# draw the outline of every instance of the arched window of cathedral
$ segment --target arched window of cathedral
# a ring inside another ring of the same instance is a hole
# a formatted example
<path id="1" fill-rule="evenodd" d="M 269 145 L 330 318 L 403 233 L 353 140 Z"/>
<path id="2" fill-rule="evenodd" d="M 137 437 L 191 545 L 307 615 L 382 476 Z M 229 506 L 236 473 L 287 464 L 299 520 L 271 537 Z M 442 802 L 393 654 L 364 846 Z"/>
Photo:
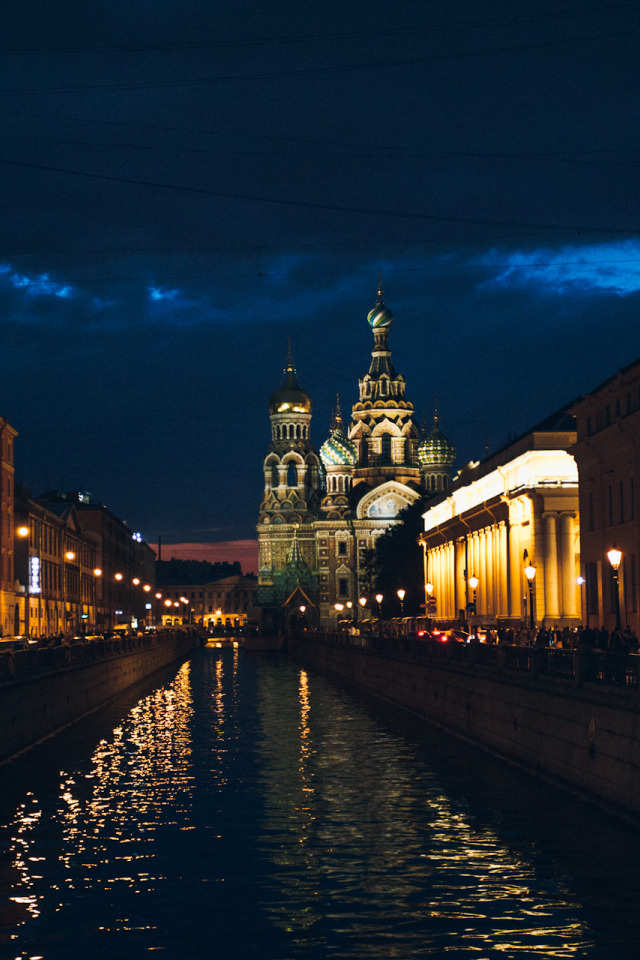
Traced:
<path id="1" fill-rule="evenodd" d="M 271 485 L 274 489 L 278 487 L 279 483 L 279 474 L 277 465 L 274 463 L 271 467 Z"/>
<path id="2" fill-rule="evenodd" d="M 298 483 L 298 478 L 296 466 L 295 462 L 291 461 L 288 466 L 287 475 L 287 487 L 297 487 Z"/>
<path id="3" fill-rule="evenodd" d="M 301 428 L 299 424 L 296 427 L 296 438 L 299 439 L 301 438 Z"/>
<path id="4" fill-rule="evenodd" d="M 386 433 L 381 436 L 381 463 L 387 465 L 391 464 L 391 438 L 390 434 Z"/>
<path id="5" fill-rule="evenodd" d="M 368 445 L 367 441 L 364 437 L 360 440 L 359 449 L 359 465 L 365 467 L 368 465 Z"/>

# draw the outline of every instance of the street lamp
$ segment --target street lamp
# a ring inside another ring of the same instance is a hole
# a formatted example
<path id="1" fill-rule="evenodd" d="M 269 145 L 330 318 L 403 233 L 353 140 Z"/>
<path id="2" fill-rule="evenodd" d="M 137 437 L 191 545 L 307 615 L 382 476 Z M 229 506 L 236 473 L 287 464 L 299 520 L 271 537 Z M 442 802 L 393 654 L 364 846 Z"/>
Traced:
<path id="1" fill-rule="evenodd" d="M 474 575 L 468 578 L 468 583 L 470 587 L 473 592 L 473 603 L 474 613 L 476 613 L 476 591 L 479 583 L 479 579 Z"/>
<path id="2" fill-rule="evenodd" d="M 397 595 L 400 600 L 401 608 L 401 617 L 403 617 L 404 604 L 403 606 L 403 604 L 406 593 L 407 592 L 403 589 L 401 588 L 397 590 Z"/>
<path id="3" fill-rule="evenodd" d="M 536 572 L 535 566 L 530 562 L 524 570 L 524 572 L 528 582 L 529 592 L 529 612 L 530 628 L 534 629 L 534 610 L 533 587 L 533 583 Z"/>
<path id="4" fill-rule="evenodd" d="M 344 605 L 341 603 L 336 603 L 335 602 L 334 607 L 336 611 L 336 619 L 338 620 L 340 616 L 340 615 L 344 609 Z"/>
<path id="5" fill-rule="evenodd" d="M 379 593 L 375 595 L 375 599 L 378 605 L 378 617 L 381 618 L 381 604 L 383 600 L 383 594 Z"/>
<path id="6" fill-rule="evenodd" d="M 614 585 L 614 593 L 616 624 L 616 630 L 620 630 L 621 626 L 619 594 L 619 575 L 618 573 L 622 555 L 621 551 L 614 547 L 608 551 L 607 556 L 612 569 Z"/>
<path id="7" fill-rule="evenodd" d="M 359 598 L 359 603 L 361 607 L 362 611 L 362 614 L 364 614 L 364 610 L 367 603 L 367 598 L 363 596 Z"/>
<path id="8" fill-rule="evenodd" d="M 476 591 L 479 583 L 479 579 L 474 575 L 468 578 L 468 584 L 473 592 L 473 601 L 472 599 L 473 611 L 474 617 L 477 616 L 476 599 Z M 477 638 L 477 627 L 475 632 L 476 640 Z"/>
<path id="9" fill-rule="evenodd" d="M 428 580 L 425 584 L 426 598 L 425 616 L 429 619 L 431 611 L 430 609 L 431 603 L 431 598 L 434 588 L 434 584 Z"/>

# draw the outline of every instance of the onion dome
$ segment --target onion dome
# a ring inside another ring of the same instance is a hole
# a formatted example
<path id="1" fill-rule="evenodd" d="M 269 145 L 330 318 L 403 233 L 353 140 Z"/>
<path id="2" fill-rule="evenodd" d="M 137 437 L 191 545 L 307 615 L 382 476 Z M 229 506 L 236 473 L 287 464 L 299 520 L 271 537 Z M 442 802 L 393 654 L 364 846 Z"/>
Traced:
<path id="1" fill-rule="evenodd" d="M 357 459 L 357 454 L 355 444 L 346 437 L 340 428 L 336 428 L 320 449 L 320 456 L 325 468 L 342 466 L 349 467 L 355 466 Z"/>
<path id="2" fill-rule="evenodd" d="M 418 458 L 422 467 L 439 465 L 451 467 L 456 455 L 456 448 L 454 444 L 443 435 L 438 426 L 438 418 L 437 413 L 434 417 L 434 426 L 428 435 L 423 439 L 418 448 Z"/>
<path id="3" fill-rule="evenodd" d="M 310 396 L 301 388 L 297 382 L 293 365 L 290 361 L 285 372 L 286 376 L 284 384 L 272 394 L 269 403 L 269 414 L 285 413 L 311 413 L 312 405 Z"/>
<path id="4" fill-rule="evenodd" d="M 393 314 L 389 308 L 384 303 L 382 299 L 382 287 L 380 286 L 378 290 L 378 295 L 375 307 L 368 313 L 367 319 L 370 326 L 373 330 L 391 327 L 390 326 L 394 319 Z"/>
<path id="5" fill-rule="evenodd" d="M 357 450 L 355 444 L 347 438 L 342 429 L 342 422 L 338 398 L 332 433 L 319 450 L 321 461 L 326 468 L 337 467 L 354 467 L 357 461 Z"/>

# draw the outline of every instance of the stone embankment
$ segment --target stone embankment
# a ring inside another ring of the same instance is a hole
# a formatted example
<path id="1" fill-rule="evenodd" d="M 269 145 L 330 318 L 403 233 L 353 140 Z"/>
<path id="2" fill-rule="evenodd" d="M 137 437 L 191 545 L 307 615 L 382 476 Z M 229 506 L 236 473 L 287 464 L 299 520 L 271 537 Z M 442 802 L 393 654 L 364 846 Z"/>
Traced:
<path id="1" fill-rule="evenodd" d="M 637 655 L 608 656 L 594 650 L 563 650 L 390 638 L 376 638 L 304 631 L 288 637 L 288 652 L 300 662 L 358 687 L 502 757 L 635 818 L 640 817 L 640 692 Z"/>
<path id="2" fill-rule="evenodd" d="M 0 655 L 0 763 L 9 759 L 72 722 L 105 704 L 127 688 L 157 671 L 188 656 L 200 642 L 199 633 L 190 629 L 157 632 L 67 645 L 25 649 Z"/>

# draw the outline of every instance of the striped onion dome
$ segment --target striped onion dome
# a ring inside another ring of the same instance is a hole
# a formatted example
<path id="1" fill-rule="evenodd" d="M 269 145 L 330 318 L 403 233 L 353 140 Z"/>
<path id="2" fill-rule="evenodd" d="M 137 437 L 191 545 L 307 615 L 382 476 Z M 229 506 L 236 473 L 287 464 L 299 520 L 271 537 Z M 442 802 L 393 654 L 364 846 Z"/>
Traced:
<path id="1" fill-rule="evenodd" d="M 382 299 L 382 288 L 379 287 L 377 300 L 375 306 L 368 314 L 367 319 L 370 326 L 373 330 L 390 327 L 394 318 L 392 312 L 384 303 Z"/>
<path id="2" fill-rule="evenodd" d="M 420 444 L 418 448 L 418 456 L 420 464 L 424 467 L 438 465 L 450 467 L 452 465 L 456 455 L 456 448 L 454 444 L 444 436 L 437 425 L 437 418 L 433 428 L 427 436 Z"/>
<path id="3" fill-rule="evenodd" d="M 338 426 L 321 447 L 320 452 L 320 456 L 325 468 L 342 466 L 349 467 L 355 466 L 357 459 L 357 451 L 354 443 L 347 438 Z"/>

